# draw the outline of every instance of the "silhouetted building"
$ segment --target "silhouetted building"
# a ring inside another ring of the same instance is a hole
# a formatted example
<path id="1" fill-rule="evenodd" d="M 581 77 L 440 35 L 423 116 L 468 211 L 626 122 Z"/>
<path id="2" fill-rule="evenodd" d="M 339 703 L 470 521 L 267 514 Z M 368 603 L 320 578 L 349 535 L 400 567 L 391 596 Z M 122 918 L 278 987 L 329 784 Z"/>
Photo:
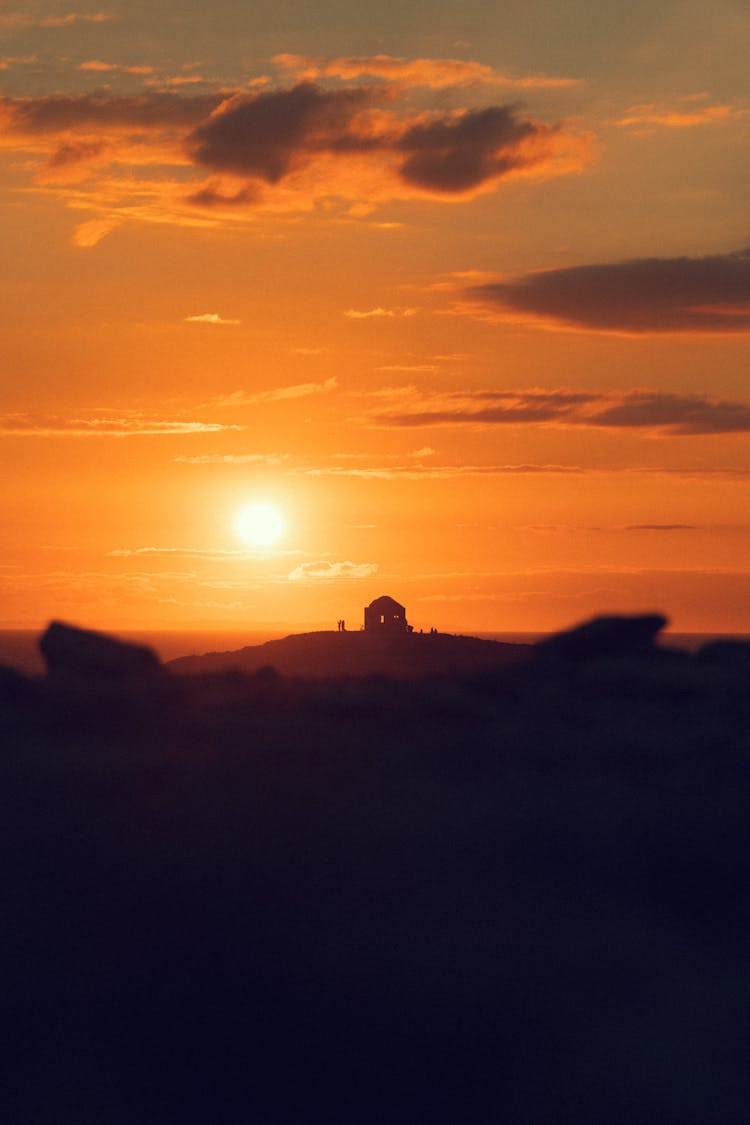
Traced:
<path id="1" fill-rule="evenodd" d="M 412 627 L 407 624 L 405 607 L 401 605 L 389 596 L 380 596 L 364 609 L 364 627 L 366 631 L 410 632 Z"/>

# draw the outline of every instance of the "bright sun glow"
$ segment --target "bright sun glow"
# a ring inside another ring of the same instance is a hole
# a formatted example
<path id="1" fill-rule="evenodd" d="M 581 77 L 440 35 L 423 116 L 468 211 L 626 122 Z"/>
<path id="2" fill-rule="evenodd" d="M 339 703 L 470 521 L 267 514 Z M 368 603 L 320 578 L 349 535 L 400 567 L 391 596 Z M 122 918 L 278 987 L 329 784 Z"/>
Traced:
<path id="1" fill-rule="evenodd" d="M 276 543 L 282 535 L 284 528 L 284 522 L 280 513 L 273 505 L 265 502 L 256 502 L 244 508 L 239 514 L 236 524 L 236 528 L 239 535 L 248 545 L 255 547 L 265 547 Z"/>

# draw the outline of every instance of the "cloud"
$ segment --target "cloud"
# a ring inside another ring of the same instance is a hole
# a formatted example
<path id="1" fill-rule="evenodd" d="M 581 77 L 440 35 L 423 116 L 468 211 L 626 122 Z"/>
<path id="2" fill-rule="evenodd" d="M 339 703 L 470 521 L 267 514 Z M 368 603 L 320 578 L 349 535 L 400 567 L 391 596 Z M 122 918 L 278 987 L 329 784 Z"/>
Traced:
<path id="1" fill-rule="evenodd" d="M 118 548 L 106 552 L 106 557 L 113 557 L 124 558 L 150 556 L 161 556 L 201 560 L 218 561 L 247 558 L 249 552 L 245 549 L 225 550 L 173 547 L 158 547 L 148 546 L 136 548 Z"/>
<path id="2" fill-rule="evenodd" d="M 104 73 L 115 72 L 139 76 L 152 74 L 154 69 L 151 65 L 136 65 L 130 66 L 112 63 L 108 63 L 98 60 L 88 60 L 79 64 L 78 69 L 85 72 Z"/>
<path id="3" fill-rule="evenodd" d="M 206 83 L 210 80 L 201 75 L 192 75 L 190 76 L 180 75 L 155 78 L 148 80 L 148 84 L 175 88 Z"/>
<path id="4" fill-rule="evenodd" d="M 271 184 L 276 183 L 296 167 L 322 152 L 359 151 L 379 143 L 376 136 L 368 137 L 360 121 L 359 128 L 353 127 L 360 112 L 371 104 L 373 98 L 366 89 L 358 88 L 330 91 L 310 83 L 301 83 L 291 88 L 245 95 L 238 94 L 228 100 L 191 134 L 188 144 L 195 161 L 214 170 L 257 177 Z"/>
<path id="5" fill-rule="evenodd" d="M 322 467 L 293 469 L 289 471 L 312 476 L 349 476 L 360 479 L 395 480 L 441 480 L 488 476 L 561 475 L 565 476 L 604 475 L 664 476 L 689 480 L 711 477 L 744 482 L 750 479 L 750 466 L 695 467 L 691 466 L 650 466 L 586 467 L 574 464 L 536 463 L 519 463 L 517 464 L 459 465 L 406 465 L 382 466 Z M 683 525 L 645 525 L 640 530 L 676 530 Z M 530 530 L 541 530 L 536 526 Z"/>
<path id="6" fill-rule="evenodd" d="M 379 366 L 377 370 L 390 372 L 411 373 L 431 373 L 438 370 L 438 364 L 389 364 Z"/>
<path id="7" fill-rule="evenodd" d="M 38 16 L 28 13 L 17 11 L 0 14 L 0 29 L 21 30 L 34 27 L 47 28 L 67 27 L 80 23 L 99 23 L 108 22 L 116 17 L 105 12 L 86 13 L 70 12 L 59 15 Z"/>
<path id="8" fill-rule="evenodd" d="M 278 54 L 272 59 L 275 63 L 304 81 L 333 77 L 349 81 L 367 76 L 395 82 L 405 86 L 421 86 L 437 89 L 482 84 L 493 86 L 524 88 L 563 88 L 581 85 L 579 79 L 552 77 L 542 75 L 512 76 L 475 61 L 450 58 L 437 59 L 427 58 L 410 59 L 382 54 L 371 56 L 353 56 L 328 59 L 289 54 Z"/>
<path id="9" fill-rule="evenodd" d="M 176 463 L 199 464 L 227 464 L 232 465 L 259 464 L 278 465 L 288 458 L 289 454 L 212 454 L 192 456 L 178 456 L 173 459 Z"/>
<path id="10" fill-rule="evenodd" d="M 604 404 L 592 417 L 590 424 L 604 427 L 633 428 L 645 427 L 662 429 L 677 435 L 735 433 L 750 432 L 750 404 L 727 400 L 712 399 L 696 395 L 680 395 L 663 392 L 633 391 L 610 405 Z"/>
<path id="11" fill-rule="evenodd" d="M 750 332 L 750 249 L 698 258 L 640 259 L 596 265 L 586 265 L 536 272 L 465 288 L 462 292 L 469 301 L 502 319 L 592 331 L 627 334 L 666 333 L 698 333 L 733 334 Z"/>
<path id="12" fill-rule="evenodd" d="M 514 173 L 549 172 L 568 146 L 560 131 L 520 117 L 516 106 L 495 106 L 418 116 L 417 120 L 399 119 L 377 103 L 373 86 L 327 90 L 311 82 L 302 82 L 290 88 L 231 97 L 189 135 L 188 148 L 194 161 L 214 171 L 257 178 L 273 186 L 323 155 L 341 160 L 356 158 L 386 159 L 381 172 L 393 180 L 392 195 L 397 183 L 434 195 L 466 195 Z"/>
<path id="13" fill-rule="evenodd" d="M 368 310 L 347 309 L 344 314 L 348 318 L 357 320 L 407 318 L 414 316 L 419 311 L 415 308 L 407 308 L 395 309 L 378 306 Z"/>
<path id="14" fill-rule="evenodd" d="M 101 91 L 74 95 L 59 94 L 24 98 L 0 97 L 0 111 L 7 127 L 13 133 L 38 136 L 60 134 L 73 129 L 78 134 L 86 130 L 152 131 L 167 129 L 181 131 L 194 127 L 224 101 L 221 95 L 209 94 L 187 96 L 172 92 L 155 90 L 124 96 L 109 94 Z"/>
<path id="15" fill-rule="evenodd" d="M 244 426 L 209 422 L 162 420 L 150 418 L 134 412 L 126 412 L 118 416 L 115 412 L 107 416 L 92 416 L 67 419 L 56 416 L 38 416 L 20 413 L 7 413 L 0 416 L 0 434 L 11 436 L 40 437 L 92 437 L 183 436 L 196 434 L 243 430 Z"/>
<path id="16" fill-rule="evenodd" d="M 186 323 L 196 323 L 223 326 L 235 326 L 241 324 L 241 320 L 225 318 L 216 313 L 203 313 L 205 314 L 191 315 L 184 318 Z"/>
<path id="17" fill-rule="evenodd" d="M 620 471 L 642 474 L 652 474 L 670 477 L 682 477 L 688 479 L 699 479 L 707 477 L 717 477 L 732 481 L 744 482 L 750 479 L 750 465 L 742 466 L 721 465 L 715 466 L 670 466 L 645 466 L 627 467 Z"/>
<path id="18" fill-rule="evenodd" d="M 681 531 L 690 531 L 701 530 L 697 525 L 681 524 L 641 524 L 639 525 L 629 525 L 624 529 L 627 531 L 664 531 L 668 532 Z"/>
<path id="19" fill-rule="evenodd" d="M 98 140 L 90 141 L 75 141 L 61 145 L 49 157 L 45 166 L 45 179 L 64 179 L 69 168 L 74 166 L 78 177 L 77 169 L 79 165 L 94 161 L 107 152 L 109 147 L 106 142 Z"/>
<path id="20" fill-rule="evenodd" d="M 246 560 L 282 556 L 286 557 L 302 555 L 304 552 L 293 550 L 284 550 L 260 548 L 256 549 L 227 549 L 168 547 L 145 546 L 136 548 L 120 548 L 111 550 L 106 553 L 107 557 L 129 558 L 134 557 L 164 557 L 216 562 Z"/>
<path id="21" fill-rule="evenodd" d="M 729 104 L 700 104 L 703 99 L 699 96 L 684 99 L 676 106 L 653 104 L 641 104 L 630 107 L 616 123 L 625 128 L 650 131 L 655 127 L 681 129 L 718 124 L 746 116 L 749 111 L 745 107 Z"/>
<path id="22" fill-rule="evenodd" d="M 120 225 L 120 219 L 113 217 L 89 220 L 81 224 L 75 229 L 72 240 L 73 244 L 80 248 L 90 248 L 94 246 Z"/>
<path id="23" fill-rule="evenodd" d="M 333 563 L 325 561 L 317 561 L 301 564 L 288 574 L 288 579 L 292 581 L 312 580 L 317 581 L 328 581 L 344 579 L 358 579 L 369 578 L 378 572 L 379 566 L 374 563 L 367 563 L 357 564 L 349 561 L 345 561 Z"/>
<path id="24" fill-rule="evenodd" d="M 36 54 L 25 56 L 6 56 L 0 57 L 0 70 L 6 70 L 13 66 L 34 64 L 39 60 Z M 3 24 L 0 21 L 0 29 Z"/>
<path id="25" fill-rule="evenodd" d="M 537 134 L 540 128 L 529 121 L 518 120 L 514 107 L 502 106 L 470 111 L 455 118 L 445 118 L 412 125 L 399 140 L 398 147 L 405 154 L 400 170 L 405 181 L 427 190 L 451 193 L 466 192 L 487 181 L 507 174 L 528 159 L 524 149 L 524 141 Z"/>
<path id="26" fill-rule="evenodd" d="M 551 425 L 569 427 L 640 429 L 673 436 L 740 433 L 750 432 L 750 404 L 700 395 L 681 395 L 662 391 L 640 390 L 601 393 L 573 392 L 566 389 L 553 390 L 448 392 L 441 395 L 420 394 L 412 388 L 394 389 L 394 409 L 374 412 L 371 418 L 376 424 L 388 427 L 412 427 L 470 425 Z"/>
<path id="27" fill-rule="evenodd" d="M 417 109 L 402 89 L 377 83 L 328 87 L 308 80 L 277 89 L 265 86 L 234 92 L 190 94 L 180 89 L 149 88 L 156 80 L 146 75 L 146 88 L 138 94 L 119 95 L 107 91 L 0 99 L 1 146 L 28 155 L 42 185 L 53 180 L 57 197 L 67 198 L 60 184 L 76 182 L 76 192 L 67 197 L 70 204 L 137 221 L 209 225 L 250 220 L 254 215 L 304 211 L 325 205 L 326 213 L 360 218 L 388 200 L 427 198 L 459 201 L 495 190 L 506 178 L 559 176 L 582 168 L 592 157 L 592 138 L 528 118 L 516 105 Z M 145 70 L 92 59 L 81 65 L 93 74 L 114 69 L 132 74 Z M 124 172 L 136 165 L 149 169 L 140 179 Z"/>
<path id="28" fill-rule="evenodd" d="M 250 207 L 260 204 L 263 198 L 263 192 L 255 185 L 244 184 L 241 188 L 234 186 L 229 190 L 224 187 L 220 181 L 212 179 L 185 197 L 184 202 L 202 210 L 212 210 L 219 214 L 223 212 L 229 215 L 235 215 L 238 210 L 243 211 Z"/>
<path id="29" fill-rule="evenodd" d="M 217 397 L 202 405 L 206 407 L 226 407 L 254 405 L 267 402 L 287 401 L 322 394 L 330 393 L 338 388 L 338 380 L 334 377 L 330 377 L 324 381 L 318 383 L 312 382 L 284 386 L 253 392 L 241 390 Z"/>
<path id="30" fill-rule="evenodd" d="M 521 464 L 513 465 L 428 465 L 417 464 L 373 467 L 344 467 L 310 468 L 298 470 L 306 475 L 315 476 L 351 477 L 368 480 L 423 480 L 430 479 L 441 480 L 468 477 L 544 474 L 559 475 L 580 474 L 586 471 L 578 466 Z"/>

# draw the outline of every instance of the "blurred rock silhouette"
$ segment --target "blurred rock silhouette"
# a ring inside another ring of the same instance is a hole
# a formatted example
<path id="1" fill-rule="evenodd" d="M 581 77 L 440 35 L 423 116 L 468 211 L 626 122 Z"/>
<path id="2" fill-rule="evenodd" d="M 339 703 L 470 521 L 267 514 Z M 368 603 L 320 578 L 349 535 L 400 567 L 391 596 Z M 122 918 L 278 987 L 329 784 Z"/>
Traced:
<path id="1" fill-rule="evenodd" d="M 561 661 L 578 661 L 617 656 L 631 656 L 645 653 L 652 649 L 656 635 L 667 625 L 667 619 L 659 614 L 636 616 L 603 616 L 597 617 L 570 630 L 558 633 L 537 643 L 536 652 L 541 658 Z"/>
<path id="2" fill-rule="evenodd" d="M 82 629 L 57 621 L 52 621 L 40 639 L 39 645 L 50 675 L 120 678 L 152 676 L 161 671 L 161 665 L 155 653 L 149 647 L 123 642 L 108 634 Z"/>

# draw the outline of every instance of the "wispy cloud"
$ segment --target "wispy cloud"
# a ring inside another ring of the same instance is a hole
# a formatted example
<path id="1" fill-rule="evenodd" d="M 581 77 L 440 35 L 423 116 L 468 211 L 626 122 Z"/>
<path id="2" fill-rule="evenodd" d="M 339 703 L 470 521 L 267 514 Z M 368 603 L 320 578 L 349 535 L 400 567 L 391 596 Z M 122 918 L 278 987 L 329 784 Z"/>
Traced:
<path id="1" fill-rule="evenodd" d="M 540 75 L 514 76 L 475 61 L 450 58 L 422 58 L 412 59 L 381 54 L 370 56 L 352 56 L 327 59 L 290 54 L 277 54 L 273 60 L 278 66 L 292 73 L 300 80 L 309 81 L 322 78 L 338 78 L 349 81 L 367 76 L 406 86 L 425 87 L 436 89 L 471 86 L 481 84 L 496 87 L 535 88 L 567 88 L 581 85 L 581 79 Z"/>
<path id="2" fill-rule="evenodd" d="M 389 480 L 420 480 L 432 479 L 439 480 L 469 477 L 541 474 L 566 475 L 582 473 L 586 471 L 578 466 L 545 464 L 487 465 L 441 465 L 405 464 L 390 466 L 343 466 L 306 468 L 297 470 L 305 475 L 316 476 L 351 477 L 362 479 Z"/>
<path id="3" fill-rule="evenodd" d="M 748 107 L 737 104 L 725 103 L 714 104 L 708 103 L 705 95 L 697 95 L 684 98 L 674 104 L 660 103 L 645 103 L 632 106 L 615 122 L 620 126 L 641 132 L 645 131 L 650 132 L 655 128 L 683 129 L 722 124 L 738 118 L 746 117 L 750 111 Z"/>
<path id="4" fill-rule="evenodd" d="M 74 245 L 80 248 L 90 248 L 97 245 L 104 238 L 119 226 L 122 222 L 116 217 L 112 216 L 107 218 L 93 219 L 78 225 L 74 232 L 72 241 Z"/>
<path id="5" fill-rule="evenodd" d="M 289 454 L 261 454 L 257 453 L 243 454 L 213 454 L 186 456 L 179 456 L 173 459 L 177 463 L 181 463 L 201 465 L 210 464 L 244 465 L 251 464 L 259 464 L 278 465 L 288 458 Z"/>
<path id="6" fill-rule="evenodd" d="M 338 388 L 338 380 L 334 377 L 330 377 L 322 382 L 312 382 L 283 386 L 256 391 L 238 390 L 218 397 L 201 405 L 205 407 L 223 407 L 246 406 L 269 402 L 286 401 L 318 395 L 330 393 Z"/>
<path id="7" fill-rule="evenodd" d="M 568 390 L 495 391 L 481 390 L 430 395 L 417 392 L 412 388 L 405 388 L 401 398 L 394 398 L 394 409 L 373 412 L 371 419 L 378 425 L 389 427 L 547 425 L 571 427 L 589 427 L 654 431 L 667 435 L 729 434 L 750 432 L 750 404 L 698 395 L 682 395 L 659 391 L 639 390 L 624 392 L 575 392 Z"/>
<path id="8" fill-rule="evenodd" d="M 432 446 L 423 446 L 405 454 L 399 453 L 378 453 L 377 457 L 378 461 L 399 460 L 405 456 L 411 458 L 417 459 L 434 456 L 437 452 Z M 354 460 L 372 460 L 372 454 L 364 451 L 337 452 L 332 455 L 335 460 L 353 461 Z"/>
<path id="9" fill-rule="evenodd" d="M 191 315 L 184 318 L 186 323 L 191 323 L 212 325 L 219 326 L 235 326 L 241 324 L 241 320 L 223 317 L 217 313 L 202 313 L 204 314 Z"/>
<path id="10" fill-rule="evenodd" d="M 377 368 L 381 371 L 403 373 L 412 373 L 416 374 L 423 373 L 433 373 L 438 370 L 438 365 L 426 363 L 424 364 L 394 364 L 382 365 Z"/>
<path id="11" fill-rule="evenodd" d="M 596 467 L 573 464 L 535 463 L 470 465 L 426 465 L 412 464 L 354 466 L 327 466 L 303 467 L 287 470 L 295 474 L 323 477 L 328 476 L 383 480 L 440 480 L 466 477 L 543 475 L 580 476 L 585 475 L 650 476 L 692 480 L 706 478 L 716 478 L 743 484 L 750 480 L 750 466 L 722 466 L 714 467 L 682 465 L 631 465 Z M 664 526 L 672 529 L 673 525 L 653 525 L 653 529 Z M 531 530 L 540 530 L 538 526 Z"/>
<path id="12" fill-rule="evenodd" d="M 89 13 L 69 12 L 64 14 L 36 15 L 29 12 L 15 11 L 0 14 L 0 28 L 15 30 L 20 30 L 33 27 L 48 28 L 68 27 L 80 23 L 101 23 L 109 21 L 115 18 L 112 14 L 101 12 Z"/>
<path id="13" fill-rule="evenodd" d="M 99 60 L 88 60 L 79 64 L 78 69 L 83 72 L 104 73 L 121 73 L 130 75 L 141 76 L 152 75 L 154 68 L 150 65 L 126 65 L 114 63 L 109 63 Z"/>
<path id="14" fill-rule="evenodd" d="M 27 56 L 0 56 L 0 70 L 5 70 L 16 66 L 29 65 L 37 62 L 37 55 L 29 55 Z M 0 29 L 3 27 L 0 22 Z"/>
<path id="15" fill-rule="evenodd" d="M 715 465 L 711 466 L 703 465 L 671 465 L 655 466 L 638 466 L 624 467 L 621 471 L 649 475 L 653 474 L 671 477 L 680 477 L 688 479 L 696 479 L 716 477 L 740 483 L 750 480 L 750 465 Z"/>
<path id="16" fill-rule="evenodd" d="M 629 525 L 624 529 L 627 531 L 643 531 L 670 532 L 695 531 L 700 529 L 697 525 L 676 523 L 678 524 L 641 524 Z"/>
<path id="17" fill-rule="evenodd" d="M 367 310 L 348 309 L 343 314 L 348 318 L 358 320 L 408 318 L 417 314 L 418 309 L 412 307 L 402 308 L 389 308 L 378 306 Z"/>
<path id="18" fill-rule="evenodd" d="M 202 75 L 174 75 L 151 78 L 147 81 L 149 85 L 170 88 L 175 88 L 199 85 L 211 81 Z"/>
<path id="19" fill-rule="evenodd" d="M 288 579 L 292 581 L 335 581 L 343 579 L 362 579 L 371 577 L 378 572 L 379 566 L 374 563 L 355 563 L 348 561 L 334 562 L 316 561 L 301 564 L 288 574 Z"/>
<path id="20" fill-rule="evenodd" d="M 208 548 L 143 546 L 136 548 L 120 548 L 107 551 L 107 557 L 128 558 L 153 557 L 162 557 L 217 562 L 245 560 L 273 557 L 292 557 L 306 554 L 305 552 L 293 550 L 282 550 L 274 548 L 214 549 Z"/>
<path id="21" fill-rule="evenodd" d="M 244 430 L 244 426 L 211 422 L 155 419 L 133 412 L 128 412 L 121 415 L 91 416 L 64 418 L 57 416 L 40 416 L 18 413 L 7 413 L 0 416 L 0 434 L 30 437 L 97 437 L 178 436 Z"/>
<path id="22" fill-rule="evenodd" d="M 733 334 L 750 332 L 750 249 L 700 258 L 640 259 L 535 272 L 463 288 L 463 296 L 476 307 L 502 320 L 581 330 L 624 334 L 679 333 Z"/>

